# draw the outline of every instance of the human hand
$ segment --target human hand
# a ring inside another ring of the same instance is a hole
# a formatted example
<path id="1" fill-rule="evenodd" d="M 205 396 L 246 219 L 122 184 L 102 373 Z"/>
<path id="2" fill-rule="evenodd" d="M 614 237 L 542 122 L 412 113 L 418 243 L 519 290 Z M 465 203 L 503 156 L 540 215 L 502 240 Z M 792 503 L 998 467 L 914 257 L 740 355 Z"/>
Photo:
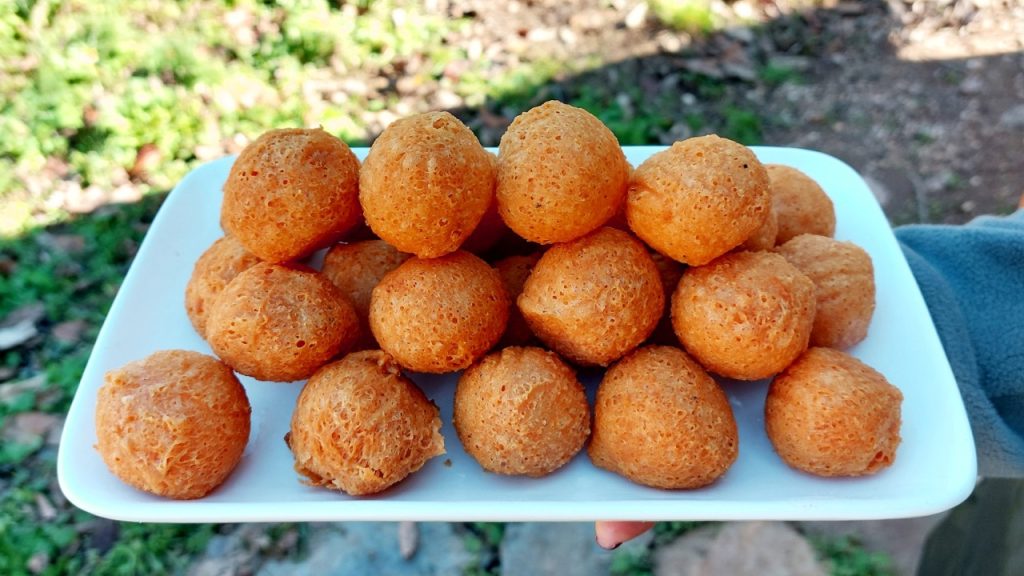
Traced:
<path id="1" fill-rule="evenodd" d="M 595 523 L 595 535 L 597 543 L 603 548 L 611 550 L 617 548 L 623 543 L 633 539 L 654 527 L 654 522 L 632 521 L 599 521 Z"/>

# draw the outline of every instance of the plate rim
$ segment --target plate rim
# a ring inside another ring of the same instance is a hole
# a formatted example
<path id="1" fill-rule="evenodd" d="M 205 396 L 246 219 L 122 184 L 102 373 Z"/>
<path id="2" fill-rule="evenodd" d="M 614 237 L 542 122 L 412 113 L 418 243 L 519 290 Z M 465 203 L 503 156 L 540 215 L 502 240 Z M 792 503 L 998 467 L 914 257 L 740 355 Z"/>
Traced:
<path id="1" fill-rule="evenodd" d="M 636 505 L 646 499 L 540 500 L 525 498 L 523 502 L 473 500 L 470 509 L 439 500 L 389 500 L 383 497 L 338 501 L 339 506 L 326 506 L 320 501 L 291 502 L 285 509 L 269 516 L 263 508 L 271 503 L 219 502 L 160 500 L 152 506 L 126 507 L 113 511 L 78 491 L 69 462 L 73 433 L 81 428 L 84 410 L 80 383 L 67 413 L 58 449 L 57 466 L 58 485 L 73 505 L 94 515 L 123 521 L 195 523 L 210 522 L 415 520 L 420 521 L 555 521 L 636 520 Z M 956 391 L 948 425 L 967 431 L 958 448 L 970 465 L 958 474 L 958 481 L 949 478 L 945 492 L 920 494 L 912 497 L 870 499 L 871 507 L 850 506 L 839 515 L 827 507 L 835 498 L 763 503 L 741 502 L 746 508 L 739 511 L 738 501 L 686 499 L 687 491 L 673 491 L 680 498 L 646 500 L 655 504 L 644 509 L 644 520 L 860 520 L 924 516 L 949 509 L 968 498 L 977 481 L 977 452 L 964 402 L 933 320 L 890 224 L 884 241 L 895 246 L 900 274 L 909 276 L 911 289 L 928 317 L 927 333 L 920 335 L 943 375 L 942 379 Z M 147 232 L 100 328 L 81 381 L 97 372 L 96 352 L 109 337 L 112 321 L 127 304 L 124 296 L 139 282 L 137 262 L 143 262 L 157 241 Z M 185 175 L 166 197 L 149 228 L 157 228 L 168 217 L 170 201 L 210 172 L 224 169 L 220 164 L 233 163 L 235 156 L 226 156 L 202 164 Z M 867 187 L 862 176 L 842 160 L 824 152 L 799 148 L 772 146 L 750 146 L 756 155 L 796 154 L 830 163 Z M 669 146 L 622 146 L 624 152 L 649 155 L 664 150 Z M 888 224 L 880 205 L 872 194 L 872 208 Z M 362 160 L 369 148 L 351 148 Z M 202 503 L 188 508 L 181 507 L 182 503 Z M 530 501 L 541 506 L 523 506 Z M 590 511 L 599 506 L 600 514 Z"/>

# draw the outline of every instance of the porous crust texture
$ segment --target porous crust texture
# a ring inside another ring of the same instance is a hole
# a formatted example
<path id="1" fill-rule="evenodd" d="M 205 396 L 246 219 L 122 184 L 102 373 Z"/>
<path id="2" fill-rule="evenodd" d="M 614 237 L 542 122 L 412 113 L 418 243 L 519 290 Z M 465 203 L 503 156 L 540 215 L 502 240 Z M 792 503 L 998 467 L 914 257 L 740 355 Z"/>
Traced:
<path id="1" fill-rule="evenodd" d="M 878 372 L 848 354 L 828 348 L 811 348 L 771 383 L 765 403 L 765 422 L 767 434 L 779 456 L 791 467 L 820 476 L 859 476 L 873 474 L 893 464 L 900 439 L 902 393 Z"/>
<path id="2" fill-rule="evenodd" d="M 509 475 L 544 476 L 560 468 L 581 450 L 590 432 L 590 412 L 584 390 L 571 369 L 555 353 L 532 347 L 510 347 L 489 355 L 463 373 L 457 384 L 454 400 L 454 426 L 465 450 L 487 471 Z"/>
<path id="3" fill-rule="evenodd" d="M 412 381 L 403 376 L 398 365 L 385 352 L 374 350 L 353 353 L 320 369 L 308 381 L 299 396 L 286 440 L 293 454 L 295 470 L 304 477 L 304 484 L 338 490 L 356 496 L 378 493 L 416 472 L 430 459 L 445 453 L 439 410 Z"/>
<path id="4" fill-rule="evenodd" d="M 770 252 L 739 252 L 726 255 L 705 266 L 690 268 L 684 274 L 672 299 L 672 321 L 675 332 L 683 346 L 707 369 L 726 377 L 743 380 L 756 380 L 777 374 L 807 349 L 815 314 L 814 284 L 780 255 Z"/>
<path id="5" fill-rule="evenodd" d="M 428 112 L 392 122 L 375 140 L 362 166 L 359 183 L 359 197 L 367 223 L 375 234 L 400 250 L 425 258 L 433 258 L 456 251 L 476 228 L 494 198 L 495 168 L 492 159 L 469 129 L 448 112 Z"/>
<path id="6" fill-rule="evenodd" d="M 507 325 L 510 303 L 499 274 L 484 261 L 463 250 L 435 259 L 411 258 L 384 277 L 372 292 L 369 317 L 370 327 L 381 348 L 391 354 L 400 365 L 416 372 L 443 373 L 464 369 L 481 357 L 499 341 Z"/>
<path id="7" fill-rule="evenodd" d="M 501 277 L 504 286 L 511 302 L 515 302 L 522 292 L 525 283 L 542 254 L 541 251 L 530 255 L 511 256 L 495 262 L 494 266 Z M 513 305 L 510 309 L 510 314 L 506 329 L 500 343 L 505 346 L 520 346 L 525 344 L 533 338 L 533 334 L 517 306 Z"/>
<path id="8" fill-rule="evenodd" d="M 723 475 L 737 458 L 739 445 L 737 426 L 726 396 L 714 380 L 697 363 L 678 348 L 663 346 L 650 346 L 636 350 L 607 371 L 597 391 L 593 433 L 587 452 L 595 465 L 621 475 L 637 483 L 663 489 L 691 489 L 708 485 Z"/>
<path id="9" fill-rule="evenodd" d="M 245 250 L 244 246 L 237 240 L 230 236 L 224 236 L 219 239 L 204 252 L 196 262 L 185 292 L 185 303 L 186 311 L 193 326 L 198 333 L 205 338 L 206 320 L 215 298 L 236 275 L 260 262 L 259 258 Z"/>
<path id="10" fill-rule="evenodd" d="M 321 129 L 281 129 L 266 132 L 244 149 L 233 165 L 225 184 L 221 216 L 222 227 L 227 233 L 235 236 L 249 251 L 265 261 L 280 263 L 302 258 L 316 250 L 330 245 L 360 222 L 360 209 L 358 199 L 359 162 L 345 143 Z"/>
<path id="11" fill-rule="evenodd" d="M 760 227 L 753 232 L 751 236 L 738 247 L 738 250 L 757 251 L 770 250 L 776 246 L 776 240 L 778 232 L 778 219 L 773 206 L 773 202 L 769 202 L 768 211 L 768 216 Z"/>
<path id="12" fill-rule="evenodd" d="M 499 213 L 508 227 L 525 239 L 542 244 L 571 241 L 597 229 L 607 222 L 619 209 L 623 202 L 628 181 L 629 165 L 615 136 L 601 121 L 585 110 L 555 101 L 549 101 L 517 116 L 500 140 L 499 151 L 497 194 Z"/>
<path id="13" fill-rule="evenodd" d="M 320 274 L 310 269 L 266 263 L 261 263 L 237 275 L 216 299 L 208 320 L 208 341 L 214 353 L 235 370 L 260 380 L 284 382 L 305 379 L 335 356 L 349 350 L 359 337 L 359 321 L 351 304 L 338 288 Z"/>
<path id="14" fill-rule="evenodd" d="M 393 270 L 410 257 L 382 240 L 370 240 L 349 244 L 337 244 L 328 251 L 324 258 L 321 273 L 338 288 L 348 298 L 354 309 L 359 320 L 360 335 L 355 347 L 359 350 L 377 348 L 377 344 L 369 328 L 368 320 L 371 294 L 373 289 L 387 273 Z"/>
<path id="15" fill-rule="evenodd" d="M 816 312 L 809 345 L 844 349 L 853 346 L 866 338 L 875 307 L 876 294 L 872 259 L 861 247 L 849 242 L 841 242 L 828 237 L 805 234 L 796 237 L 777 248 L 777 252 L 809 278 L 815 284 Z"/>
<path id="16" fill-rule="evenodd" d="M 204 497 L 225 481 L 241 460 L 250 432 L 250 405 L 244 389 L 229 367 L 216 359 L 196 352 L 167 349 L 106 373 L 103 386 L 98 391 L 95 415 L 97 449 L 111 472 L 127 484 L 155 495 L 176 499 L 195 499 Z"/>
<path id="17" fill-rule="evenodd" d="M 603 228 L 577 240 L 551 247 L 536 264 L 518 299 L 518 306 L 533 333 L 552 349 L 574 362 L 583 365 L 606 366 L 633 349 L 651 335 L 664 309 L 664 294 L 659 271 L 645 247 L 628 233 L 612 228 Z"/>
<path id="18" fill-rule="evenodd" d="M 778 222 L 776 244 L 780 245 L 801 234 L 812 234 L 830 237 L 834 236 L 836 224 L 836 217 L 833 203 L 818 183 L 802 172 L 795 168 L 783 165 L 769 164 L 766 168 L 770 181 L 774 209 Z"/>
<path id="19" fill-rule="evenodd" d="M 634 171 L 629 188 L 626 206 L 627 221 L 632 231 L 654 249 L 680 262 L 697 266 L 705 264 L 743 243 L 760 228 L 769 216 L 770 194 L 766 170 L 749 149 L 733 141 L 710 135 L 677 142 L 667 149 L 651 156 Z"/>
<path id="20" fill-rule="evenodd" d="M 650 255 L 658 270 L 661 280 L 665 302 L 669 303 L 683 273 L 685 266 L 659 253 L 652 251 Z M 649 339 L 647 343 L 674 346 L 679 347 L 679 342 L 673 330 L 671 322 L 671 306 L 667 305 Z"/>

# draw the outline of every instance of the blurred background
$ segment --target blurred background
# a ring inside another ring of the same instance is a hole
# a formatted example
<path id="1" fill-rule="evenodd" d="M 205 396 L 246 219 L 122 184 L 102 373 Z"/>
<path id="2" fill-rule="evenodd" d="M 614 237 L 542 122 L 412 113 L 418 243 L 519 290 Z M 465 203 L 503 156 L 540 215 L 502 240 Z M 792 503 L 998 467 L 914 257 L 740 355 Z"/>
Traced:
<path id="1" fill-rule="evenodd" d="M 295 1 L 0 0 L 0 574 L 193 574 L 643 574 L 738 573 L 729 559 L 746 558 L 752 574 L 783 561 L 781 574 L 913 574 L 925 537 L 937 518 L 885 523 L 659 525 L 653 533 L 610 554 L 594 547 L 591 525 L 495 524 L 145 525 L 110 522 L 76 510 L 64 501 L 55 479 L 56 444 L 65 413 L 105 313 L 161 200 L 188 169 L 240 149 L 267 128 L 319 125 L 353 145 L 368 145 L 392 120 L 424 110 L 450 109 L 492 147 L 516 114 L 551 98 L 586 108 L 604 121 L 624 144 L 660 144 L 712 132 L 747 143 L 819 149 L 845 160 L 865 176 L 893 225 L 920 222 L 961 223 L 979 214 L 1011 212 L 1024 188 L 1024 3 L 1016 0 L 423 0 Z"/>

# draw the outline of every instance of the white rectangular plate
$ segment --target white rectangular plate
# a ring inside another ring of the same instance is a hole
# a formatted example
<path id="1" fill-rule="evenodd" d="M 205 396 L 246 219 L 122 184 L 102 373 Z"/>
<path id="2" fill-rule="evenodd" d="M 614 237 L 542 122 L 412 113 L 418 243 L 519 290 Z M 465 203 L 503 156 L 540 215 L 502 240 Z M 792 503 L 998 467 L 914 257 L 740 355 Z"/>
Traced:
<path id="1" fill-rule="evenodd" d="M 836 238 L 856 242 L 872 256 L 876 272 L 877 306 L 868 338 L 850 352 L 882 373 L 904 393 L 902 439 L 893 467 L 869 478 L 823 479 L 791 470 L 775 455 L 763 429 L 763 405 L 767 382 L 745 383 L 724 382 L 739 426 L 739 458 L 725 476 L 710 487 L 689 491 L 667 491 L 642 487 L 592 465 L 584 450 L 562 469 L 543 479 L 512 478 L 486 473 L 463 450 L 451 425 L 453 391 L 457 376 L 412 376 L 440 408 L 448 453 L 380 496 L 358 498 L 301 484 L 283 439 L 301 383 L 279 384 L 241 377 L 252 405 L 252 435 L 240 465 L 223 486 L 201 501 L 174 501 L 152 496 L 127 486 L 109 472 L 95 449 L 94 403 L 105 372 L 161 349 L 189 349 L 211 354 L 209 347 L 194 331 L 184 311 L 183 295 L 195 261 L 222 233 L 219 224 L 220 193 L 233 159 L 216 160 L 193 171 L 169 195 L 152 225 L 102 327 L 66 421 L 58 461 L 59 483 L 70 501 L 88 512 L 113 519 L 158 522 L 322 521 L 334 520 L 522 521 L 794 519 L 875 519 L 926 515 L 952 507 L 970 495 L 976 479 L 975 448 L 959 391 L 923 299 L 886 219 L 868 187 L 853 169 L 831 156 L 801 149 L 753 148 L 762 162 L 792 165 L 818 181 L 834 201 L 838 219 Z M 635 167 L 661 147 L 626 147 L 627 158 Z M 596 381 L 585 381 L 592 397 Z M 361 159 L 368 151 L 355 149 Z"/>

